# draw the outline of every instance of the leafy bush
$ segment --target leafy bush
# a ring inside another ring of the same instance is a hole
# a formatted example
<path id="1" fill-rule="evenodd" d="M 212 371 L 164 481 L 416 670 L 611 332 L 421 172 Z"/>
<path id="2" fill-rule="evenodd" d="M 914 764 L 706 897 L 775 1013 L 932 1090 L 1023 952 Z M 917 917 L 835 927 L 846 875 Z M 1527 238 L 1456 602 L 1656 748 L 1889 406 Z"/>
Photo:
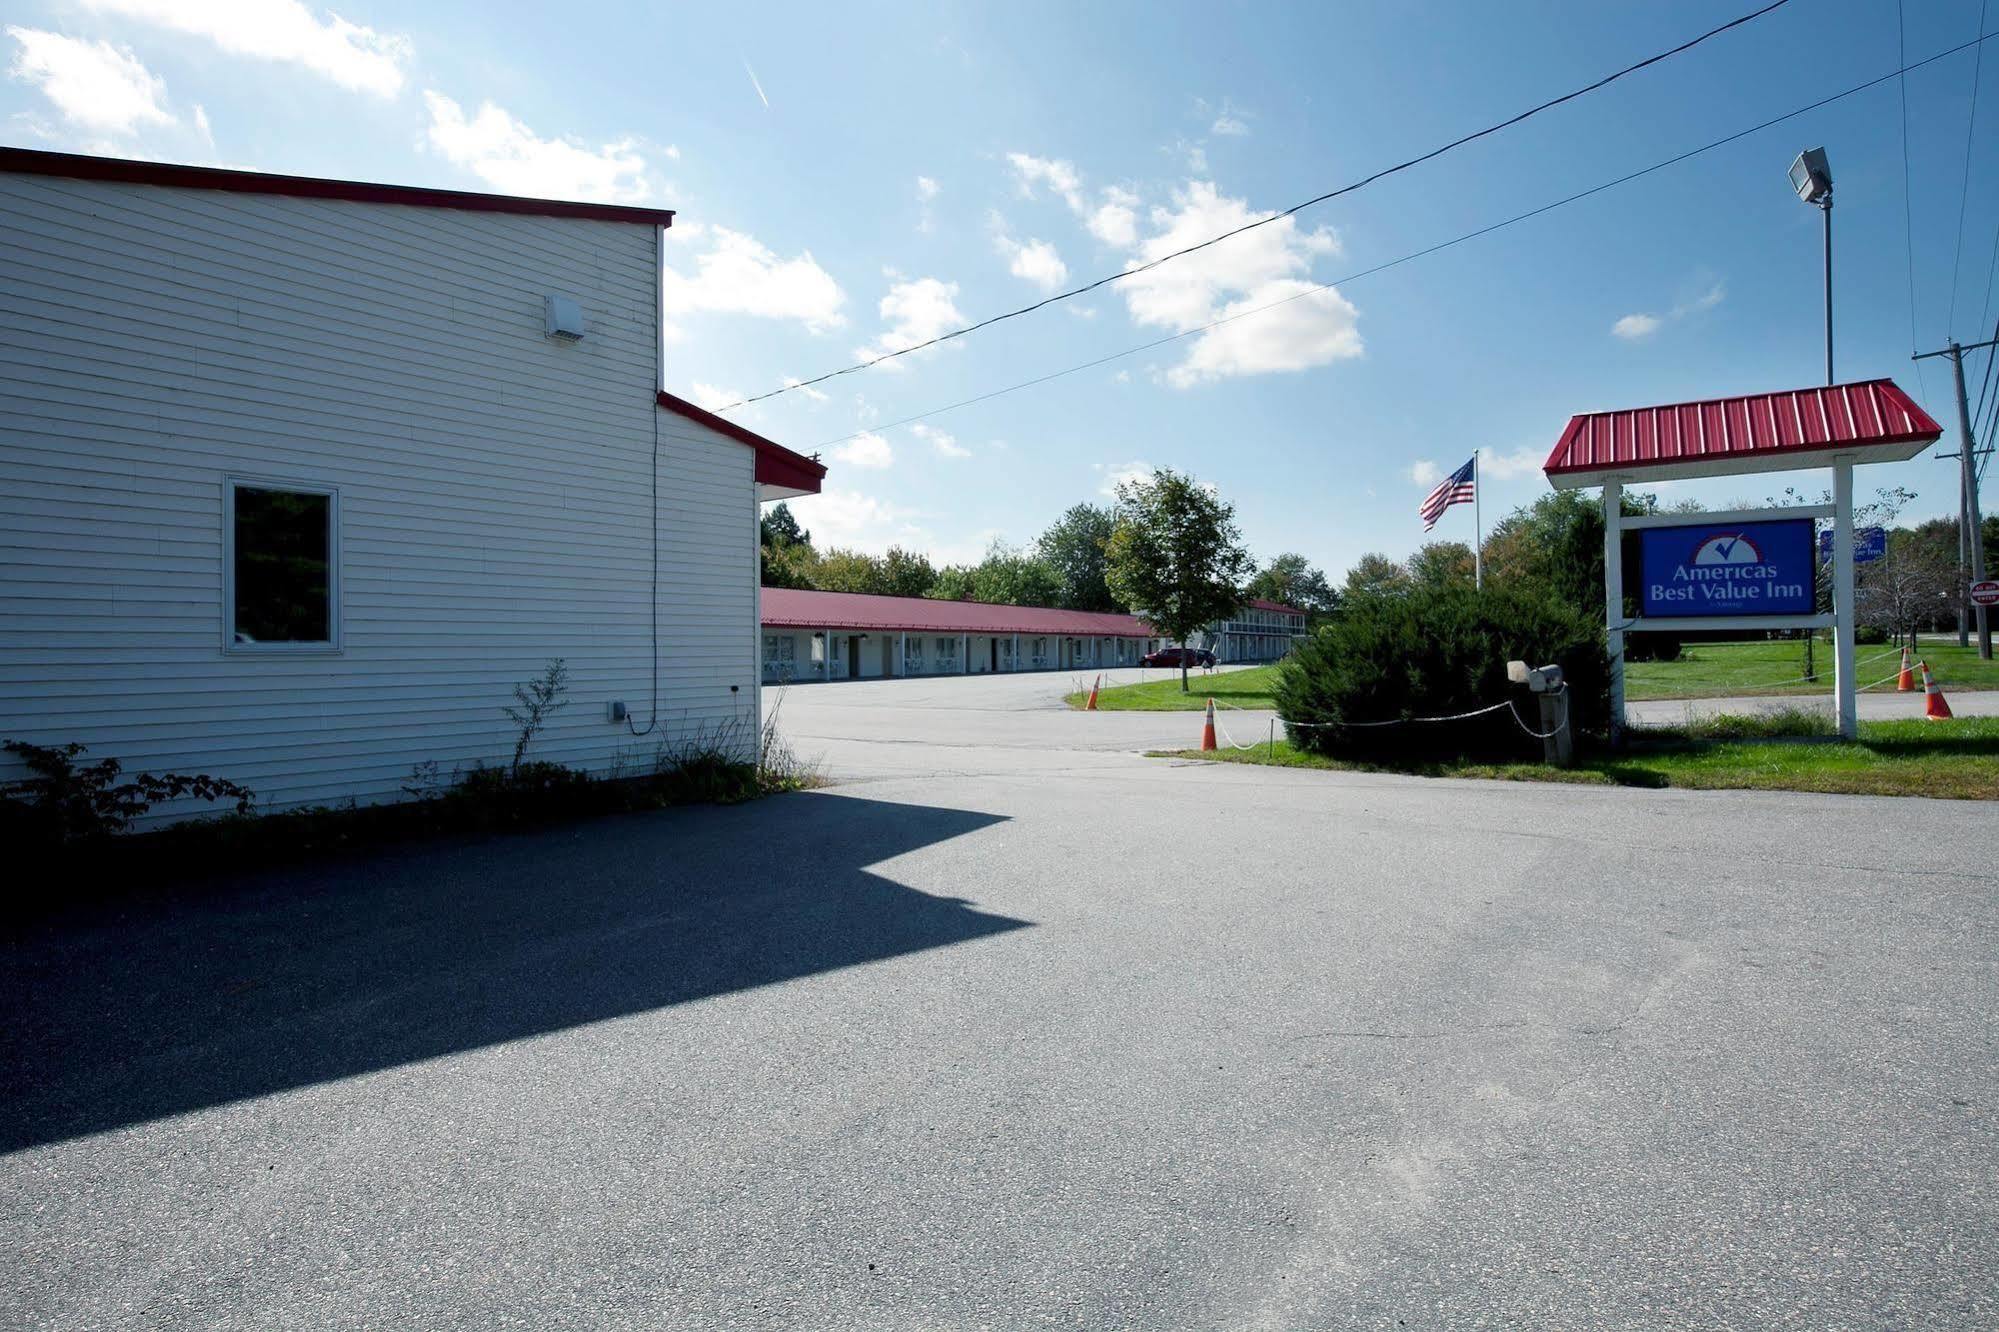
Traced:
<path id="1" fill-rule="evenodd" d="M 1321 628 L 1298 647 L 1275 689 L 1279 715 L 1288 723 L 1301 723 L 1293 733 L 1299 747 L 1331 755 L 1395 754 L 1397 758 L 1519 757 L 1539 754 L 1539 746 L 1505 709 L 1463 722 L 1425 723 L 1405 719 L 1461 714 L 1513 698 L 1529 726 L 1539 723 L 1527 692 L 1507 682 L 1508 660 L 1560 664 L 1569 683 L 1571 719 L 1580 743 L 1600 732 L 1608 716 L 1608 670 L 1601 622 L 1548 595 L 1501 587 L 1443 586 L 1410 588 L 1394 595 L 1362 590 L 1348 599 L 1342 618 Z M 1368 726 L 1355 723 L 1403 721 L 1402 725 Z"/>
<path id="2" fill-rule="evenodd" d="M 51 748 L 9 739 L 3 749 L 21 759 L 36 776 L 0 787 L 0 833 L 10 845 L 50 847 L 103 840 L 122 832 L 159 801 L 191 797 L 207 801 L 232 800 L 238 814 L 248 814 L 255 800 L 252 791 L 236 783 L 206 775 L 140 773 L 121 783 L 122 765 L 115 757 L 79 765 L 85 746 L 74 742 Z"/>
<path id="3" fill-rule="evenodd" d="M 1855 628 L 1855 641 L 1857 645 L 1875 646 L 1884 645 L 1889 641 L 1889 634 L 1886 628 L 1874 625 L 1862 625 Z"/>
<path id="4" fill-rule="evenodd" d="M 1684 640 L 1677 634 L 1658 632 L 1628 633 L 1625 640 L 1625 657 L 1627 661 L 1674 662 L 1681 659 L 1684 646 Z"/>

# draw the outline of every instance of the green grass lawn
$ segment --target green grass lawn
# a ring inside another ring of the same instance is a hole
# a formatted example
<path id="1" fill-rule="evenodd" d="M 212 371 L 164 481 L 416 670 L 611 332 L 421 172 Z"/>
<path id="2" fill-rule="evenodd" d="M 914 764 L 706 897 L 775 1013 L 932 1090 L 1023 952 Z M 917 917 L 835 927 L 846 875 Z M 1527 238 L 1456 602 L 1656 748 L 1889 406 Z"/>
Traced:
<path id="1" fill-rule="evenodd" d="M 1629 700 L 1830 693 L 1833 678 L 1831 644 L 1815 644 L 1816 683 L 1797 679 L 1805 674 L 1804 643 L 1797 641 L 1754 641 L 1735 643 L 1696 643 L 1686 645 L 1679 662 L 1627 662 L 1626 689 Z M 1989 662 L 1978 659 L 1976 647 L 1923 640 L 1920 652 L 1947 695 L 1953 689 L 1999 689 L 1999 660 Z M 1880 645 L 1856 648 L 1858 682 L 1864 685 L 1893 674 L 1899 667 L 1899 651 Z M 1871 692 L 1893 692 L 1892 678 Z"/>
<path id="2" fill-rule="evenodd" d="M 1711 742 L 1660 733 L 1618 755 L 1587 758 L 1568 770 L 1527 763 L 1468 763 L 1397 765 L 1336 760 L 1298 750 L 1283 741 L 1249 751 L 1177 751 L 1154 756 L 1351 771 L 1396 772 L 1433 776 L 1704 789 L 1766 789 L 1851 794 L 1928 796 L 1961 799 L 1999 799 L 1999 718 L 1966 718 L 1947 721 L 1904 720 L 1862 723 L 1858 741 L 1776 740 Z"/>
<path id="3" fill-rule="evenodd" d="M 1203 711 L 1208 698 L 1240 708 L 1268 709 L 1274 707 L 1273 691 L 1278 667 L 1273 664 L 1205 675 L 1198 670 L 1190 671 L 1188 679 L 1189 692 L 1181 693 L 1179 671 L 1160 672 L 1160 677 L 1143 683 L 1105 688 L 1099 692 L 1099 710 L 1172 711 Z M 1087 700 L 1087 689 L 1065 696 L 1071 707 L 1082 708 Z"/>

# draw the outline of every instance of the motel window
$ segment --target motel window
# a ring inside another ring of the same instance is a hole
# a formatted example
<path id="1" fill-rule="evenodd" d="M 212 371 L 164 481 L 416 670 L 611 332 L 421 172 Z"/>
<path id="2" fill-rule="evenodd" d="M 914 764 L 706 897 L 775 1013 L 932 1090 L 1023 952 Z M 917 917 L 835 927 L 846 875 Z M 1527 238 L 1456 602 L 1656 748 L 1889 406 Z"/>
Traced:
<path id="1" fill-rule="evenodd" d="M 331 488 L 229 479 L 225 484 L 224 551 L 224 640 L 229 650 L 336 650 L 339 645 L 339 511 L 337 491 Z"/>
<path id="2" fill-rule="evenodd" d="M 958 654 L 959 640 L 954 637 L 949 638 L 940 637 L 935 640 L 936 644 L 936 655 L 941 660 L 954 660 Z"/>

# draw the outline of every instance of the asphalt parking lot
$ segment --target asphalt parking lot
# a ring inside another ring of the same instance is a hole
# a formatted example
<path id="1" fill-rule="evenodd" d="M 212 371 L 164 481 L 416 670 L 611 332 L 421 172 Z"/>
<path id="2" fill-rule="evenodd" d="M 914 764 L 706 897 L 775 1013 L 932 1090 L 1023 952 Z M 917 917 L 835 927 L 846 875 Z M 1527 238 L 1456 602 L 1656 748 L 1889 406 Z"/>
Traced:
<path id="1" fill-rule="evenodd" d="M 792 688 L 784 726 L 841 781 L 827 791 L 419 848 L 85 912 L 12 932 L 0 976 L 0 1244 L 0 1325 L 15 1327 L 839 1328 L 1990 1327 L 1999 1321 L 1999 1060 L 1994 873 L 1987 824 L 1948 802 L 1490 784 L 1176 764 L 1132 755 L 1199 724 L 1193 714 L 1068 714 L 1047 676 Z"/>

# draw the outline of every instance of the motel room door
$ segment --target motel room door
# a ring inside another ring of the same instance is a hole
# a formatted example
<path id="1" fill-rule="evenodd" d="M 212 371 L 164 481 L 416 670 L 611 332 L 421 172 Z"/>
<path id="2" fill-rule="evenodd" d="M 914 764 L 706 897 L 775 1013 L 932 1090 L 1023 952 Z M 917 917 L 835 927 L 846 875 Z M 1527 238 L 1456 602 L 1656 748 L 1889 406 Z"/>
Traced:
<path id="1" fill-rule="evenodd" d="M 849 678 L 859 678 L 861 674 L 861 647 L 862 637 L 858 635 L 850 635 L 848 639 L 847 665 Z"/>
<path id="2" fill-rule="evenodd" d="M 990 663 L 989 670 L 995 673 L 999 672 L 999 641 L 996 635 L 989 639 Z"/>

